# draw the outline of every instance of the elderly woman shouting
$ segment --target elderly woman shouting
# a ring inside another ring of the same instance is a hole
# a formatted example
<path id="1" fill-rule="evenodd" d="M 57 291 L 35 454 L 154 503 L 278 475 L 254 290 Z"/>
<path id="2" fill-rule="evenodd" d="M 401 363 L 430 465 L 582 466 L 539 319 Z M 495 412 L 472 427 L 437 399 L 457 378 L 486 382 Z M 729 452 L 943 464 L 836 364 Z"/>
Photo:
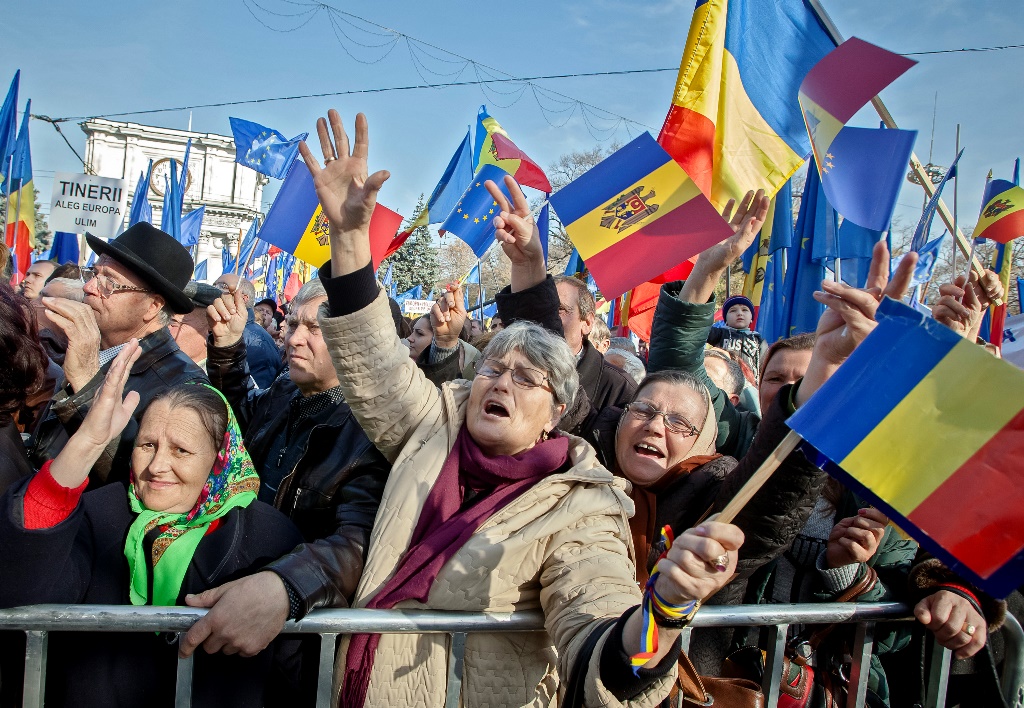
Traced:
<path id="1" fill-rule="evenodd" d="M 574 358 L 564 341 L 534 325 L 520 324 L 502 331 L 484 350 L 476 379 L 433 386 L 415 366 L 391 326 L 387 300 L 374 281 L 367 230 L 377 194 L 389 173 L 367 174 L 368 132 L 365 116 L 356 116 L 353 150 L 336 111 L 317 123 L 325 163 L 322 169 L 304 144 L 301 148 L 330 227 L 333 277 L 325 280 L 332 317 L 320 321 L 348 402 L 368 435 L 394 465 L 373 530 L 365 570 L 353 603 L 356 607 L 499 611 L 541 608 L 547 633 L 470 635 L 467 641 L 462 682 L 462 705 L 552 706 L 558 702 L 559 682 L 581 676 L 586 705 L 656 705 L 667 696 L 676 673 L 680 629 L 696 610 L 697 601 L 721 588 L 731 575 L 743 535 L 733 526 L 711 522 L 678 536 L 662 561 L 655 591 L 661 604 L 649 613 L 637 585 L 627 519 L 632 510 L 624 482 L 604 469 L 586 442 L 557 433 L 556 424 L 578 387 Z M 342 706 L 439 705 L 445 703 L 447 668 L 446 638 L 435 635 L 358 635 L 341 645 L 338 698 Z M 504 228 L 519 217 L 503 212 L 494 222 L 502 238 L 511 238 Z M 642 644 L 641 630 L 646 620 L 655 637 Z M 595 638 L 592 653 L 581 650 Z"/>
<path id="2" fill-rule="evenodd" d="M 259 481 L 229 406 L 218 392 L 202 384 L 175 386 L 152 401 L 143 414 L 132 453 L 130 485 L 111 484 L 85 493 L 91 467 L 107 445 L 121 433 L 139 402 L 138 392 L 122 393 L 130 370 L 141 351 L 137 340 L 131 340 L 113 361 L 96 401 L 64 449 L 33 477 L 11 487 L 0 500 L 0 607 L 45 603 L 180 605 L 186 596 L 257 571 L 301 543 L 301 535 L 283 514 L 255 499 Z M 50 639 L 47 706 L 172 705 L 174 697 L 176 649 L 162 635 L 143 633 L 54 634 Z M 285 703 L 290 687 L 269 649 L 252 658 L 219 654 L 198 656 L 194 668 L 193 706 L 259 706 Z"/>

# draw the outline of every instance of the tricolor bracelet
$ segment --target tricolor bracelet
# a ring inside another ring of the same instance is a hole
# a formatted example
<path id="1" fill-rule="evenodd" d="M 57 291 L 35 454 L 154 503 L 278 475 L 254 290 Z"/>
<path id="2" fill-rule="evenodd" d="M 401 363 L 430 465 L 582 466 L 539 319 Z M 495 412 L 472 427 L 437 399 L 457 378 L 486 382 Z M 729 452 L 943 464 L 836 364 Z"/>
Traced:
<path id="1" fill-rule="evenodd" d="M 700 606 L 700 600 L 694 600 L 682 605 L 670 603 L 660 596 L 654 588 L 660 574 L 656 564 L 645 587 L 641 608 L 642 617 L 641 638 L 641 651 L 630 658 L 634 675 L 658 653 L 658 626 L 673 629 L 682 629 L 690 622 Z M 659 563 L 671 547 L 674 538 L 670 526 L 664 526 L 661 531 L 661 536 L 665 546 L 665 551 L 659 559 Z"/>

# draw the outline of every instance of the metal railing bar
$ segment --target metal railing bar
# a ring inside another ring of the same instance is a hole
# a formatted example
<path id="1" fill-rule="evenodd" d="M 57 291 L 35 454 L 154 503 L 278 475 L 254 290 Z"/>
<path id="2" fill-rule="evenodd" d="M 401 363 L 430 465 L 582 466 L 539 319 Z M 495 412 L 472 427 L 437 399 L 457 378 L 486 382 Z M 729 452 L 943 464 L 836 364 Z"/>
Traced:
<path id="1" fill-rule="evenodd" d="M 927 680 L 925 702 L 925 708 L 945 708 L 946 697 L 952 654 L 951 650 L 941 646 L 932 635 L 930 640 L 932 644 L 932 652 L 930 664 L 927 674 Z"/>
<path id="2" fill-rule="evenodd" d="M 180 655 L 177 659 L 177 665 L 174 708 L 191 708 L 192 679 L 193 673 L 193 655 L 183 659 Z M 179 646 L 185 639 L 186 632 L 178 632 L 177 636 Z"/>
<path id="3" fill-rule="evenodd" d="M 23 708 L 43 708 L 45 695 L 46 671 L 48 642 L 48 633 L 44 631 L 27 631 L 26 644 L 23 695 Z"/>
<path id="4" fill-rule="evenodd" d="M 1004 642 L 1004 655 L 1001 679 L 1001 689 L 1008 706 L 1012 708 L 1022 708 L 1024 704 L 1024 632 L 1020 624 L 1012 614 L 1007 612 L 1002 630 L 1007 641 Z"/>
<path id="5" fill-rule="evenodd" d="M 384 633 L 527 632 L 544 630 L 543 614 L 538 610 L 511 612 L 467 612 L 412 610 L 325 609 L 314 611 L 298 622 L 288 621 L 282 632 L 320 634 Z M 54 631 L 159 631 L 178 632 L 186 631 L 208 611 L 202 608 L 105 605 L 35 605 L 0 610 L 0 629 Z M 914 621 L 908 606 L 898 603 L 821 603 L 801 605 L 765 605 L 709 606 L 701 608 L 691 625 L 695 628 L 710 627 L 763 626 L 797 623 L 809 624 L 852 623 L 867 621 Z"/>
<path id="6" fill-rule="evenodd" d="M 338 635 L 334 633 L 322 633 L 317 681 L 316 708 L 330 708 L 332 701 L 332 694 L 335 665 L 335 653 Z"/>
<path id="7" fill-rule="evenodd" d="M 846 708 L 856 708 L 865 705 L 867 694 L 871 658 L 874 647 L 874 630 L 875 626 L 873 622 L 859 623 L 856 628 L 852 653 L 851 672 L 849 680 Z"/>
<path id="8" fill-rule="evenodd" d="M 762 691 L 765 697 L 765 706 L 777 706 L 779 701 L 784 657 L 786 648 L 788 624 L 777 624 L 769 627 L 768 638 L 768 643 L 765 660 L 765 673 L 762 679 Z"/>

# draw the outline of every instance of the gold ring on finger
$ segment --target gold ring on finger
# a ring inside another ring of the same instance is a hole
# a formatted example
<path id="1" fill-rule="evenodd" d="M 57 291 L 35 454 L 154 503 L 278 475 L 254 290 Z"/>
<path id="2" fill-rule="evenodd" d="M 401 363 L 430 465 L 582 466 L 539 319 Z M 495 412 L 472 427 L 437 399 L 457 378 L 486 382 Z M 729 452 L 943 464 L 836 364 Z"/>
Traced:
<path id="1" fill-rule="evenodd" d="M 962 630 L 962 632 L 972 637 L 974 636 L 978 628 L 973 624 L 967 623 Z"/>

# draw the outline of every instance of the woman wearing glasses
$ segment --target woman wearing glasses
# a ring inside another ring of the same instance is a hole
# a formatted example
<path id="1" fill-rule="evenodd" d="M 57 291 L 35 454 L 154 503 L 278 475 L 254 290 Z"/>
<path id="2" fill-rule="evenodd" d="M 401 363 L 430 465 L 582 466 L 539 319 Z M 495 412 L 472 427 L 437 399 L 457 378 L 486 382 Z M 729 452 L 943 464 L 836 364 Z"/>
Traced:
<path id="1" fill-rule="evenodd" d="M 674 677 L 680 629 L 696 610 L 696 600 L 716 591 L 729 579 L 742 538 L 735 527 L 710 522 L 697 531 L 681 532 L 666 557 L 657 589 L 666 609 L 649 623 L 654 642 L 641 643 L 643 619 L 629 536 L 626 484 L 599 464 L 591 447 L 580 439 L 558 434 L 556 424 L 578 388 L 574 357 L 564 340 L 531 323 L 502 330 L 486 347 L 475 380 L 450 382 L 435 388 L 418 369 L 396 335 L 386 297 L 374 281 L 367 225 L 386 172 L 367 175 L 367 129 L 365 117 L 357 116 L 353 150 L 336 111 L 329 112 L 330 123 L 318 121 L 323 168 L 304 144 L 300 146 L 331 228 L 332 277 L 324 280 L 331 316 L 320 321 L 347 400 L 364 430 L 393 466 L 374 525 L 364 572 L 353 601 L 354 607 L 506 612 L 542 610 L 547 632 L 469 634 L 461 678 L 461 705 L 556 705 L 561 684 L 573 678 L 588 705 L 656 705 L 668 695 Z M 338 700 L 341 706 L 442 705 L 449 690 L 448 636 L 435 634 L 401 635 L 356 635 L 345 639 L 338 654 Z M 503 210 L 495 225 L 508 239 L 512 221 L 533 226 L 525 200 L 518 192 L 515 215 Z M 444 313 L 446 325 L 456 327 L 464 313 L 458 305 Z M 447 296 L 460 304 L 459 291 Z"/>

